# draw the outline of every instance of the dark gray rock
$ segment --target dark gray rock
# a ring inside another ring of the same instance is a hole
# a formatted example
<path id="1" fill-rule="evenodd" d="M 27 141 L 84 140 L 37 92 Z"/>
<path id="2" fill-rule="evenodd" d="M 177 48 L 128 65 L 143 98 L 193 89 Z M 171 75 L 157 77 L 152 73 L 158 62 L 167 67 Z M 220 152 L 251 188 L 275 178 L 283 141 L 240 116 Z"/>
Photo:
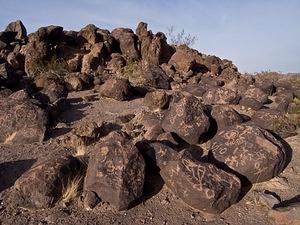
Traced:
<path id="1" fill-rule="evenodd" d="M 271 134 L 267 131 L 256 126 L 242 124 L 229 127 L 223 130 L 216 135 L 212 141 L 210 154 L 215 162 L 222 168 L 234 171 L 242 177 L 240 178 L 245 178 L 252 183 L 266 181 L 278 175 L 283 169 L 286 163 L 287 152 L 285 148 L 280 141 L 279 141 Z"/>
<path id="2" fill-rule="evenodd" d="M 165 131 L 170 132 L 174 132 L 183 139 L 190 144 L 197 144 L 201 135 L 208 131 L 210 125 L 209 120 L 207 116 L 204 111 L 204 106 L 202 105 L 200 100 L 193 96 L 175 96 L 170 104 L 170 106 L 162 123 L 162 127 Z"/>
<path id="3" fill-rule="evenodd" d="M 86 193 L 94 191 L 101 200 L 109 203 L 116 207 L 117 210 L 124 210 L 128 208 L 131 203 L 141 197 L 143 192 L 144 179 L 145 175 L 145 163 L 141 155 L 130 139 L 129 140 L 126 134 L 113 131 L 108 136 L 95 146 L 95 147 L 91 152 L 87 172 L 85 179 L 84 189 Z"/>

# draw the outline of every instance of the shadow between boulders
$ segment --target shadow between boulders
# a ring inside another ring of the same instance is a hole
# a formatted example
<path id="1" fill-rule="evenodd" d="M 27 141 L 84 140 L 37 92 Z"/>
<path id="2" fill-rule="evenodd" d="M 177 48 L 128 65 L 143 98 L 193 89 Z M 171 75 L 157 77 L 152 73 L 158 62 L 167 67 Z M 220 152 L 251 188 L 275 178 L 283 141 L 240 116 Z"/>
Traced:
<path id="1" fill-rule="evenodd" d="M 49 130 L 48 130 L 46 134 L 46 136 L 44 140 L 45 141 L 49 140 L 51 138 L 53 139 L 64 135 L 71 131 L 73 129 L 71 128 L 54 128 Z"/>
<path id="2" fill-rule="evenodd" d="M 145 202 L 160 192 L 163 187 L 164 183 L 163 179 L 161 177 L 158 173 L 153 173 L 153 172 L 146 169 L 145 180 L 143 192 L 143 196 L 130 204 L 129 207 L 129 209 L 133 208 L 136 206 Z"/>
<path id="3" fill-rule="evenodd" d="M 273 209 L 278 209 L 283 208 L 296 206 L 299 207 L 300 205 L 300 195 L 297 195 L 292 198 L 284 201 L 283 201 L 276 205 L 275 205 Z"/>
<path id="4" fill-rule="evenodd" d="M 285 153 L 286 157 L 286 161 L 285 162 L 284 167 L 281 172 L 288 166 L 292 159 L 293 153 L 293 151 L 290 145 L 281 137 L 277 134 L 269 130 L 268 130 L 282 145 L 284 148 Z M 279 146 L 278 146 L 279 148 L 281 147 Z"/>
<path id="5" fill-rule="evenodd" d="M 6 189 L 12 187 L 17 179 L 28 170 L 32 167 L 32 165 L 38 160 L 34 159 L 30 159 L 26 160 L 21 160 L 5 162 L 0 164 L 0 192 L 1 192 Z"/>

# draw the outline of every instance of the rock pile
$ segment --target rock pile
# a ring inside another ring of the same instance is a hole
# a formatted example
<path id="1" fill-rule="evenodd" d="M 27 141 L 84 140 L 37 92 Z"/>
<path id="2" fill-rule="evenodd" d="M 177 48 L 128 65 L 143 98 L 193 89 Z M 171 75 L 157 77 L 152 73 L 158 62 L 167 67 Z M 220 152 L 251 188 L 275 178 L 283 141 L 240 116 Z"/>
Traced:
<path id="1" fill-rule="evenodd" d="M 100 201 L 108 202 L 120 210 L 127 209 L 143 195 L 146 168 L 152 168 L 154 172 L 158 172 L 169 189 L 191 207 L 210 213 L 221 213 L 239 199 L 242 189 L 252 183 L 266 181 L 278 175 L 288 163 L 288 149 L 280 139 L 295 134 L 296 126 L 285 113 L 292 110 L 294 114 L 300 113 L 299 87 L 295 84 L 277 83 L 266 84 L 246 75 L 241 75 L 231 61 L 203 54 L 184 45 L 176 46 L 168 44 L 166 36 L 160 32 L 154 34 L 147 28 L 147 23 L 139 23 L 135 33 L 129 28 L 117 28 L 111 32 L 90 24 L 78 31 L 66 31 L 60 26 L 41 27 L 35 32 L 27 36 L 26 29 L 20 20 L 9 24 L 4 32 L 0 32 L 0 142 L 6 144 L 23 144 L 43 141 L 47 129 L 51 130 L 59 113 L 64 109 L 68 92 L 91 88 L 103 98 L 110 98 L 116 101 L 130 101 L 135 98 L 144 98 L 140 111 L 134 118 L 115 121 L 117 129 L 113 129 L 93 123 L 84 125 L 84 129 L 72 129 L 80 140 L 80 145 L 96 143 L 87 155 L 89 159 L 86 170 L 83 162 L 72 156 L 61 156 L 41 162 L 19 178 L 15 185 L 16 196 L 21 199 L 20 205 L 38 208 L 52 207 L 64 194 L 64 187 L 79 174 L 83 178 L 84 205 L 86 209 L 91 209 Z M 209 147 L 204 151 L 199 145 L 205 142 L 210 143 Z"/>

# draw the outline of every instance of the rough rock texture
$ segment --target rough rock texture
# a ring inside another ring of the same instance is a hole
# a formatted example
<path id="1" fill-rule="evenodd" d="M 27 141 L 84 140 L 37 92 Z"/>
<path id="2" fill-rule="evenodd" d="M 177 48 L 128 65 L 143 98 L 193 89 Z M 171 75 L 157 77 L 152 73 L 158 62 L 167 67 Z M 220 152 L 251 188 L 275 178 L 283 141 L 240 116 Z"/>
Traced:
<path id="1" fill-rule="evenodd" d="M 136 69 L 128 74 L 128 79 L 132 86 L 142 93 L 146 93 L 148 91 L 155 89 L 170 89 L 170 79 L 165 73 L 159 66 L 152 64 L 147 63 L 149 62 L 143 61 L 138 64 Z"/>
<path id="2" fill-rule="evenodd" d="M 40 108 L 32 103 L 31 103 L 29 99 L 20 99 L 8 98 L 0 100 L 0 106 L 1 110 L 0 115 L 0 142 L 4 143 L 23 144 L 35 142 L 39 142 L 43 141 L 46 129 L 47 121 L 48 121 L 46 113 Z"/>
<path id="3" fill-rule="evenodd" d="M 246 97 L 241 97 L 243 98 L 239 101 L 239 105 L 243 106 L 247 108 L 253 109 L 254 110 L 258 110 L 262 108 L 263 107 L 263 103 L 256 100 L 257 99 Z"/>
<path id="4" fill-rule="evenodd" d="M 119 101 L 129 100 L 131 98 L 132 94 L 132 88 L 128 80 L 123 78 L 112 78 L 108 80 L 100 87 L 100 94 L 105 97 L 112 98 Z"/>
<path id="5" fill-rule="evenodd" d="M 205 104 L 214 105 L 235 104 L 238 104 L 240 97 L 234 90 L 232 90 L 225 88 L 211 88 L 204 93 L 203 97 L 203 101 Z"/>
<path id="6" fill-rule="evenodd" d="M 90 156 L 84 188 L 86 192 L 94 191 L 102 201 L 108 202 L 115 206 L 119 210 L 124 210 L 128 208 L 130 203 L 142 196 L 145 173 L 145 162 L 137 149 L 124 133 L 112 132 L 94 148 L 90 155 Z"/>
<path id="7" fill-rule="evenodd" d="M 58 157 L 50 159 L 45 160 L 36 165 L 20 177 L 16 182 L 14 186 L 15 192 L 13 196 L 17 201 L 16 201 L 20 206 L 28 208 L 46 208 L 51 207 L 61 198 L 67 187 L 73 179 L 79 178 L 84 175 L 83 167 L 79 160 L 72 156 L 58 156 Z"/>
<path id="8" fill-rule="evenodd" d="M 116 28 L 118 29 L 114 29 L 111 33 L 112 36 L 119 42 L 121 51 L 124 56 L 129 60 L 135 61 L 133 60 L 138 60 L 140 57 L 139 53 L 137 49 L 137 37 L 133 32 L 131 29 L 121 28 Z"/>
<path id="9" fill-rule="evenodd" d="M 165 117 L 162 123 L 163 129 L 168 132 L 174 132 L 183 139 L 190 144 L 197 144 L 201 135 L 208 131 L 210 125 L 209 120 L 207 116 L 204 111 L 203 105 L 201 104 L 200 100 L 193 96 L 179 96 L 174 96 L 173 100 L 170 104 L 169 108 Z"/>
<path id="10" fill-rule="evenodd" d="M 202 211 L 215 214 L 223 212 L 226 209 L 232 204 L 236 202 L 240 193 L 241 185 L 239 178 L 234 175 L 221 170 L 211 164 L 195 160 L 188 152 L 185 151 L 180 153 L 177 160 L 171 161 L 160 171 L 161 176 L 168 187 L 187 204 L 192 207 Z"/>
<path id="11" fill-rule="evenodd" d="M 216 121 L 218 130 L 221 130 L 226 127 L 234 125 L 241 124 L 243 121 L 243 119 L 241 115 L 236 111 L 230 107 L 228 106 L 224 106 L 220 105 L 222 106 L 214 106 L 212 109 L 211 115 L 214 120 Z"/>
<path id="12" fill-rule="evenodd" d="M 281 142 L 268 132 L 256 126 L 252 126 L 244 124 L 229 127 L 223 130 L 216 135 L 212 141 L 211 149 L 210 152 L 213 159 L 224 169 L 230 169 L 236 172 L 244 178 L 253 183 L 266 181 L 278 175 L 283 169 L 286 163 L 287 151 L 284 147 Z"/>
<path id="13" fill-rule="evenodd" d="M 25 27 L 21 21 L 19 20 L 9 23 L 5 30 L 7 32 L 13 32 L 15 36 L 15 39 L 18 40 L 23 40 L 27 38 L 27 32 Z"/>
<path id="14" fill-rule="evenodd" d="M 273 132 L 279 135 L 283 138 L 284 138 L 295 135 L 296 133 L 296 126 L 282 113 L 276 110 L 270 109 L 263 109 L 254 113 L 251 120 L 256 125 Z"/>
<path id="15" fill-rule="evenodd" d="M 250 88 L 246 90 L 246 91 L 243 95 L 243 96 L 248 98 L 252 98 L 259 102 L 263 104 L 267 103 L 268 99 L 268 94 L 267 94 L 259 88 L 254 87 L 250 87 Z"/>
<path id="16" fill-rule="evenodd" d="M 145 95 L 144 99 L 144 103 L 150 110 L 154 111 L 158 111 L 162 109 L 165 109 L 168 105 L 169 101 L 169 97 L 167 93 L 163 90 L 154 90 L 156 91 L 149 92 Z"/>

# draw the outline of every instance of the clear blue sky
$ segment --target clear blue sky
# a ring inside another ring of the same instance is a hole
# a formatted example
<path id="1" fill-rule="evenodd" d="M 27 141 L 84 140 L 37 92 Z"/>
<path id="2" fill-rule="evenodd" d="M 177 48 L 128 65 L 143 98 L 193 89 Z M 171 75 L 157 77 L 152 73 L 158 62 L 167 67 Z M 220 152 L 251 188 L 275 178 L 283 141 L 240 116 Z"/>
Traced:
<path id="1" fill-rule="evenodd" d="M 53 24 L 62 26 L 67 30 L 77 30 L 89 23 L 93 23 L 101 28 L 106 28 L 110 30 L 117 27 L 128 27 L 134 29 L 139 21 L 147 22 L 149 28 L 155 32 L 160 31 L 166 32 L 172 24 L 177 31 L 183 28 L 189 33 L 198 37 L 197 43 L 193 47 L 204 53 L 211 54 L 230 59 L 236 64 L 241 72 L 256 72 L 264 70 L 269 70 L 285 72 L 300 72 L 300 0 L 181 0 L 119 0 L 48 0 L 0 0 L 0 30 L 4 30 L 7 24 L 12 20 L 21 19 L 29 32 L 35 31 L 38 27 Z"/>

